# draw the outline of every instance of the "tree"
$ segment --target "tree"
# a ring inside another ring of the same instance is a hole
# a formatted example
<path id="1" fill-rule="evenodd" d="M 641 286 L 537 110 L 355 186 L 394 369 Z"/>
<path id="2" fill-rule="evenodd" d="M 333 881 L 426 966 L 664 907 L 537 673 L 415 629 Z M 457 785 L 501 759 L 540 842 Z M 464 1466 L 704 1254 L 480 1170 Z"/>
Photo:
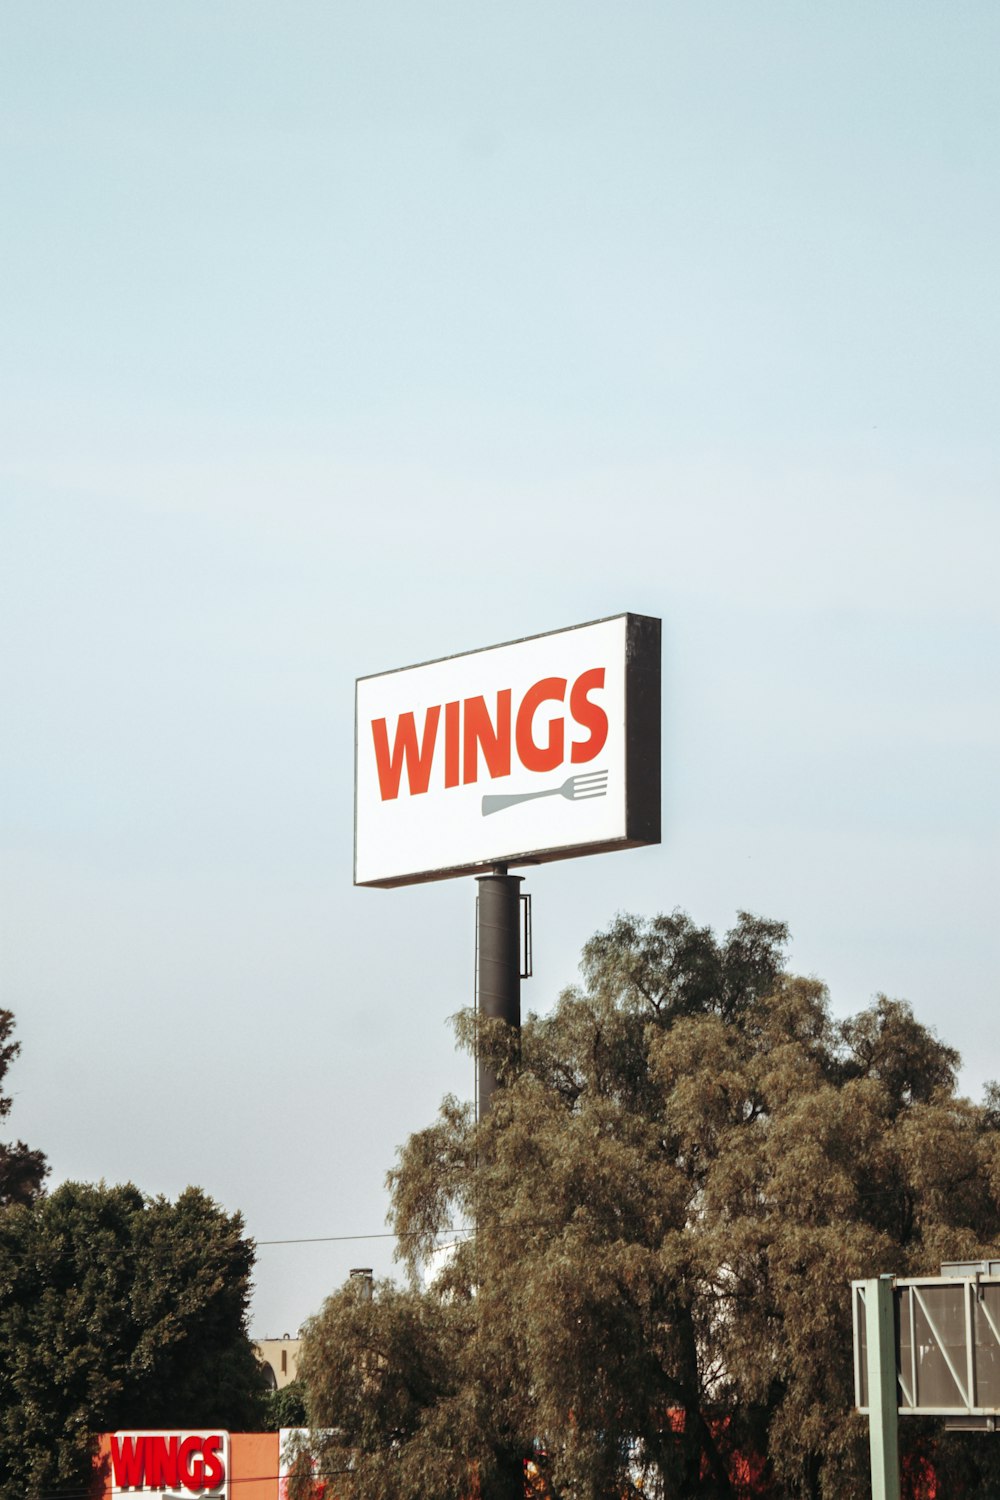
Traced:
<path id="1" fill-rule="evenodd" d="M 38 1194 L 48 1170 L 43 1152 L 29 1148 L 22 1140 L 13 1145 L 0 1144 L 0 1210 L 7 1203 L 30 1203 Z M 9 1066 L 20 1051 L 20 1044 L 10 1040 L 14 1026 L 13 1014 L 8 1010 L 0 1009 L 0 1086 Z M 0 1122 L 7 1117 L 12 1107 L 12 1099 L 0 1089 Z"/>
<path id="2" fill-rule="evenodd" d="M 129 1427 L 254 1427 L 265 1382 L 245 1325 L 254 1253 L 238 1214 L 228 1215 L 197 1188 L 188 1188 L 175 1201 L 146 1197 L 133 1185 L 113 1186 L 66 1183 L 34 1203 L 0 1210 L 0 1497 L 21 1500 L 66 1487 L 86 1487 L 95 1433 Z"/>
<path id="3" fill-rule="evenodd" d="M 1000 1227 L 1000 1116 L 995 1095 L 978 1107 L 955 1094 L 958 1055 L 919 1024 L 906 1005 L 883 997 L 846 1023 L 833 1021 L 823 985 L 784 971 L 784 925 L 743 915 L 723 941 L 676 912 L 650 921 L 621 917 L 583 950 L 583 987 L 566 991 L 549 1017 L 528 1017 L 519 1048 L 501 1023 L 479 1029 L 504 1085 L 478 1126 L 467 1107 L 447 1099 L 435 1124 L 409 1138 L 390 1177 L 394 1223 L 413 1274 L 448 1225 L 475 1226 L 429 1292 L 380 1286 L 369 1304 L 343 1289 L 306 1328 L 301 1362 L 313 1425 L 336 1429 L 321 1446 L 347 1500 L 515 1494 L 524 1459 L 543 1450 L 552 1494 L 582 1500 L 629 1496 L 837 1500 L 867 1494 L 866 1425 L 854 1412 L 848 1281 L 884 1272 L 934 1274 L 941 1259 L 980 1257 L 992 1250 Z M 932 1453 L 943 1495 L 986 1497 L 1000 1488 L 996 1450 L 908 1421 L 902 1425 L 908 1453 Z M 458 1029 L 468 1043 L 473 1021 L 466 1015 Z"/>
<path id="4" fill-rule="evenodd" d="M 305 1385 L 297 1377 L 281 1388 L 267 1391 L 262 1399 L 259 1427 L 263 1431 L 277 1431 L 283 1428 L 302 1428 L 307 1422 Z"/>

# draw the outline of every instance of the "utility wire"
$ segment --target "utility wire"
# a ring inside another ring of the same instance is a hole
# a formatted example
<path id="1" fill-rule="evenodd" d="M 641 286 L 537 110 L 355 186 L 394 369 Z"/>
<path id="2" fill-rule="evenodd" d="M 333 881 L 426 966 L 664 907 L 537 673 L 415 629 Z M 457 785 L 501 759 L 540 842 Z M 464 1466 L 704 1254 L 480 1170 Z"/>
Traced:
<path id="1" fill-rule="evenodd" d="M 361 1241 L 390 1238 L 396 1239 L 419 1236 L 425 1233 L 421 1230 L 394 1232 L 379 1232 L 364 1234 L 338 1235 L 266 1240 L 254 1239 L 256 1247 L 312 1243 L 323 1243 Z M 440 1230 L 430 1232 L 435 1235 L 454 1233 L 459 1234 L 473 1234 L 474 1229 L 460 1226 L 448 1226 Z"/>
<path id="2" fill-rule="evenodd" d="M 100 1481 L 101 1475 L 95 1472 L 95 1480 L 85 1488 L 50 1490 L 39 1492 L 36 1500 L 91 1500 L 95 1493 L 101 1493 L 100 1489 L 95 1492 L 95 1483 Z M 276 1483 L 282 1479 L 291 1479 L 291 1474 L 274 1474 L 244 1475 L 239 1477 L 227 1476 L 226 1483 L 232 1488 L 237 1488 L 242 1484 L 249 1484 L 273 1481 Z M 350 1466 L 339 1468 L 324 1467 L 314 1470 L 312 1477 L 314 1481 L 321 1481 L 332 1476 L 355 1472 Z M 252 1436 L 270 1435 L 265 1433 Z"/>
<path id="3" fill-rule="evenodd" d="M 271 1239 L 256 1239 L 251 1235 L 256 1247 L 279 1246 L 312 1243 L 336 1243 L 419 1237 L 429 1233 L 432 1237 L 451 1234 L 471 1236 L 476 1234 L 475 1226 L 445 1226 L 435 1231 L 413 1230 L 376 1232 L 359 1234 Z M 891 1188 L 867 1188 L 861 1185 L 855 1194 L 860 1208 L 888 1203 L 894 1205 L 900 1195 Z M 514 1218 L 497 1222 L 496 1228 L 525 1228 L 552 1227 L 552 1220 L 548 1218 L 538 1219 Z M 776 1201 L 770 1207 L 771 1213 L 781 1213 L 782 1204 Z M 766 1215 L 750 1222 L 757 1224 L 766 1224 Z"/>

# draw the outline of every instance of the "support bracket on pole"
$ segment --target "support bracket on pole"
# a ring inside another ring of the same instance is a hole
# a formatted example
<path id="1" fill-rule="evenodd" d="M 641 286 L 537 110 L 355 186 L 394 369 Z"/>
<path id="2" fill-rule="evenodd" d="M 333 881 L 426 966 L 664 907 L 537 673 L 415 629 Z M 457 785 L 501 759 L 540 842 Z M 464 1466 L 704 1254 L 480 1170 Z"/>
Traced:
<path id="1" fill-rule="evenodd" d="M 532 978 L 533 970 L 532 899 L 530 893 L 521 892 L 520 896 L 521 916 L 520 949 L 520 979 Z"/>

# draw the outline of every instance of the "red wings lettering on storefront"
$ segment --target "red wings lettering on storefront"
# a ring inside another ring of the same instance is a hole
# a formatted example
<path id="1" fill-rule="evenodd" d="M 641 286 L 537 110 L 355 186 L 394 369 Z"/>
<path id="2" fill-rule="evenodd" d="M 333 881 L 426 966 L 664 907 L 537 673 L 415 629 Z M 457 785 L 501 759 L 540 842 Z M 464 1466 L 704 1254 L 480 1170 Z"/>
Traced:
<path id="1" fill-rule="evenodd" d="M 121 1439 L 113 1435 L 110 1442 L 114 1483 L 116 1487 L 138 1487 L 144 1484 L 146 1439 L 126 1436 Z"/>
<path id="2" fill-rule="evenodd" d="M 110 1446 L 113 1484 L 117 1489 L 184 1490 L 194 1494 L 217 1490 L 226 1477 L 223 1459 L 224 1439 L 222 1434 L 199 1435 L 161 1434 L 110 1436 Z"/>

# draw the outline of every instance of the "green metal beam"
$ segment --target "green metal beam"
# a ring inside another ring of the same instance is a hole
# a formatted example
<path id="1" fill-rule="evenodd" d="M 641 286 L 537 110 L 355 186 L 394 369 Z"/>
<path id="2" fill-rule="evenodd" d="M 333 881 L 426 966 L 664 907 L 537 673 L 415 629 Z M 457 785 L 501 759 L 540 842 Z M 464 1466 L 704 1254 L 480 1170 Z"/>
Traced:
<path id="1" fill-rule="evenodd" d="M 898 1425 L 898 1400 L 894 1306 L 894 1277 L 887 1275 L 865 1282 L 865 1319 L 867 1334 L 867 1374 L 872 1490 L 872 1500 L 900 1500 Z"/>

